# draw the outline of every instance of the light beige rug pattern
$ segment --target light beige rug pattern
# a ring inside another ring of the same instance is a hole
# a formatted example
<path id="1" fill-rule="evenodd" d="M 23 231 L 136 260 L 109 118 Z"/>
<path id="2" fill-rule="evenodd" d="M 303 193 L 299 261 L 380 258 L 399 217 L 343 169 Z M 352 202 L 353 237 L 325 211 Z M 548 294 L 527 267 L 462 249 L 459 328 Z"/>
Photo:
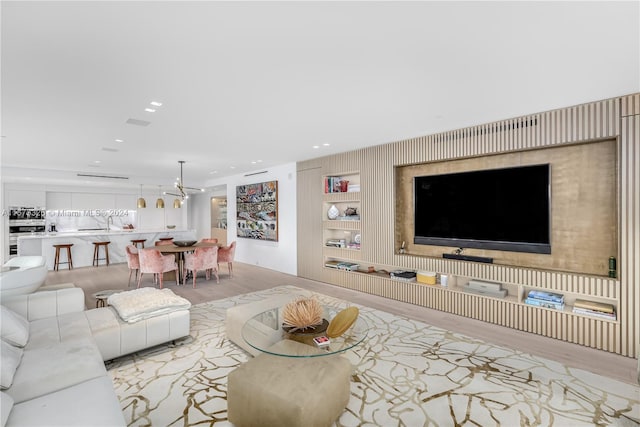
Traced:
<path id="1" fill-rule="evenodd" d="M 613 380 L 541 358 L 488 344 L 478 340 L 387 313 L 359 306 L 361 313 L 371 328 L 364 343 L 346 354 L 354 365 L 350 400 L 347 409 L 336 422 L 336 426 L 588 426 L 597 425 L 640 426 L 640 387 Z M 290 285 L 192 306 L 191 336 L 172 345 L 165 345 L 109 362 L 107 366 L 129 425 L 178 426 L 212 425 L 229 426 L 226 416 L 226 374 L 251 357 L 225 338 L 224 320 L 226 308 L 297 289 Z M 322 303 L 342 308 L 349 304 L 324 295 L 316 294 Z"/>

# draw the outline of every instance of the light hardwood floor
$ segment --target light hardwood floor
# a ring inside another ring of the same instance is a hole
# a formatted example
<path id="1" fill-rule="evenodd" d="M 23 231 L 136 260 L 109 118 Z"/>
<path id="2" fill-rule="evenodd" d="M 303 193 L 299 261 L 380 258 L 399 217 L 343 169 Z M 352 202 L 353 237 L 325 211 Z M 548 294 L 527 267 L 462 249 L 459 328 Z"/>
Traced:
<path id="1" fill-rule="evenodd" d="M 435 326 L 460 333 L 498 345 L 511 348 L 557 361 L 569 366 L 582 369 L 632 384 L 637 384 L 637 359 L 630 358 L 586 347 L 515 330 L 406 303 L 396 301 L 290 275 L 246 264 L 235 262 L 233 278 L 229 278 L 227 267 L 223 263 L 220 273 L 220 283 L 216 284 L 214 279 L 206 281 L 202 272 L 198 276 L 195 290 L 190 281 L 184 286 L 176 286 L 175 280 L 165 279 L 165 286 L 195 304 L 283 285 L 292 285 L 351 301 L 355 303 L 408 317 Z M 84 290 L 87 308 L 96 307 L 96 300 L 91 295 L 99 290 L 116 289 L 126 290 L 129 273 L 126 263 L 107 266 L 79 268 L 48 273 L 46 284 L 57 284 L 71 282 Z M 153 286 L 151 275 L 145 275 L 141 286 Z M 130 289 L 136 288 L 134 277 Z"/>

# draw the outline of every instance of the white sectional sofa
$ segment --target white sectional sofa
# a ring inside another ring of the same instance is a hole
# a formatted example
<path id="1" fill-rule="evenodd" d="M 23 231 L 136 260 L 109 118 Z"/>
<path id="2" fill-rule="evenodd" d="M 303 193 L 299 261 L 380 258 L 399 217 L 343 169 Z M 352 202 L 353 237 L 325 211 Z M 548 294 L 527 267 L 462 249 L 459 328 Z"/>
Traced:
<path id="1" fill-rule="evenodd" d="M 11 259 L 2 266 L 3 270 L 0 274 L 0 297 L 15 295 L 28 294 L 34 292 L 44 283 L 47 273 L 46 259 L 41 256 L 19 256 Z"/>
<path id="2" fill-rule="evenodd" d="M 123 322 L 111 307 L 84 311 L 84 291 L 78 287 L 2 298 L 2 379 L 1 408 L 2 426 L 115 426 L 126 425 L 112 382 L 105 368 L 104 361 L 189 334 L 189 309 L 165 312 L 133 323 Z"/>

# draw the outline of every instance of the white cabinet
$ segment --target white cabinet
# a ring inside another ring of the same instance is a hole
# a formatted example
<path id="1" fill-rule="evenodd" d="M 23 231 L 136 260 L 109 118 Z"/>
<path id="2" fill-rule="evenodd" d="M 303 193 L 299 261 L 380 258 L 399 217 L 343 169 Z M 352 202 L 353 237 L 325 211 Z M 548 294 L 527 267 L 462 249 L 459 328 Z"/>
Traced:
<path id="1" fill-rule="evenodd" d="M 71 193 L 67 192 L 46 192 L 46 206 L 47 210 L 67 210 L 72 208 L 72 204 Z"/>
<path id="2" fill-rule="evenodd" d="M 113 209 L 115 205 L 115 194 L 104 194 L 82 193 L 72 193 L 71 198 L 71 208 L 75 210 L 85 210 L 108 209 Z"/>
<path id="3" fill-rule="evenodd" d="M 46 207 L 46 195 L 45 191 L 23 190 L 7 190 L 7 207 Z"/>
<path id="4" fill-rule="evenodd" d="M 115 194 L 115 208 L 118 209 L 133 210 L 137 209 L 137 196 L 128 194 Z"/>

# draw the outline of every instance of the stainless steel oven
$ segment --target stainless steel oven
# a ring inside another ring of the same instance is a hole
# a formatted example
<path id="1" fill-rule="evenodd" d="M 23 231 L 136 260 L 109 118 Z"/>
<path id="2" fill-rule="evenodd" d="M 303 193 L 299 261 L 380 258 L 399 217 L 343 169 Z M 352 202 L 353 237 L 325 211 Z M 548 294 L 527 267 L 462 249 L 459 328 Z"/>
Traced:
<path id="1" fill-rule="evenodd" d="M 46 213 L 44 208 L 26 207 L 9 207 L 9 258 L 18 255 L 17 240 L 19 236 L 38 234 L 45 233 L 45 217 Z"/>
<path id="2" fill-rule="evenodd" d="M 45 209 L 40 207 L 9 207 L 9 222 L 13 221 L 26 220 L 39 220 L 44 221 L 46 213 Z"/>

